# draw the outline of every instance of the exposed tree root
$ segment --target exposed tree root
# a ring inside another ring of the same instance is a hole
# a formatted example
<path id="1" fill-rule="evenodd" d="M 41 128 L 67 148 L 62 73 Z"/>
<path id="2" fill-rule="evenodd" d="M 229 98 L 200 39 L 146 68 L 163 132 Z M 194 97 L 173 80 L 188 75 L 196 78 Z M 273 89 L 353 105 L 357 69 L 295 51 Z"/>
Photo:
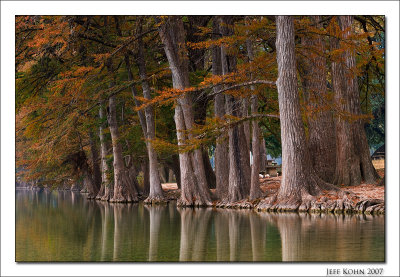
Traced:
<path id="1" fill-rule="evenodd" d="M 212 202 L 207 200 L 198 199 L 194 197 L 192 198 L 194 199 L 188 199 L 182 195 L 181 196 L 177 201 L 177 206 L 180 207 L 207 207 L 212 206 Z"/>
<path id="2" fill-rule="evenodd" d="M 162 205 L 168 203 L 169 200 L 167 198 L 163 197 L 147 197 L 143 202 L 144 204 L 149 205 Z"/>
<path id="3" fill-rule="evenodd" d="M 379 199 L 369 199 L 358 202 L 355 206 L 354 210 L 360 213 L 365 213 L 369 214 L 378 213 L 383 213 L 384 211 L 384 201 L 383 201 Z"/>
<path id="4" fill-rule="evenodd" d="M 242 200 L 230 203 L 226 201 L 222 201 L 216 202 L 213 206 L 217 208 L 237 209 L 253 209 L 254 207 L 254 202 L 248 201 L 250 200 L 244 199 L 246 200 Z"/>
<path id="5" fill-rule="evenodd" d="M 103 195 L 99 195 L 95 198 L 97 199 L 95 200 L 108 201 L 113 197 L 113 188 L 111 184 L 109 184 L 109 185 L 105 187 L 104 192 L 104 194 Z"/>
<path id="6" fill-rule="evenodd" d="M 87 199 L 92 200 L 94 200 L 96 197 L 96 195 L 89 193 L 87 197 Z"/>
<path id="7" fill-rule="evenodd" d="M 321 196 L 303 195 L 300 201 L 289 200 L 282 202 L 277 202 L 277 196 L 275 195 L 262 200 L 255 207 L 256 211 L 279 212 L 295 212 L 318 213 L 323 213 L 348 214 L 353 213 L 376 214 L 384 214 L 384 201 L 379 199 L 365 199 L 361 200 L 358 196 L 351 192 L 339 190 Z"/>

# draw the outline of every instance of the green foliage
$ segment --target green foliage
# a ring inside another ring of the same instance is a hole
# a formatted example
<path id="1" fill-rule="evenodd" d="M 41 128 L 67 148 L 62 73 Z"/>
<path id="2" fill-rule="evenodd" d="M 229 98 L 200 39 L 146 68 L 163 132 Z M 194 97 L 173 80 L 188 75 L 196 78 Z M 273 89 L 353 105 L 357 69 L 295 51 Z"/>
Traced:
<path id="1" fill-rule="evenodd" d="M 385 142 L 385 100 L 382 95 L 378 94 L 378 95 L 371 96 L 370 103 L 371 101 L 371 106 L 373 117 L 373 119 L 365 125 L 366 135 L 367 133 L 368 142 L 370 146 L 375 146 L 380 145 Z"/>

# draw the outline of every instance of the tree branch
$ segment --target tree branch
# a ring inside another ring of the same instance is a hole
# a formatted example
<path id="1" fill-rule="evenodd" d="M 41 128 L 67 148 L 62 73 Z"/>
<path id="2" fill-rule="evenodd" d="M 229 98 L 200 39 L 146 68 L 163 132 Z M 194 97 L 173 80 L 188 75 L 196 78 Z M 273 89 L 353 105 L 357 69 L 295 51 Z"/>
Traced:
<path id="1" fill-rule="evenodd" d="M 214 96 L 218 94 L 222 93 L 226 91 L 238 88 L 245 86 L 249 86 L 257 84 L 261 84 L 276 85 L 276 83 L 275 81 L 259 80 L 253 80 L 255 81 L 251 81 L 238 84 L 230 86 L 231 87 L 224 88 L 216 92 L 210 94 L 207 96 Z"/>

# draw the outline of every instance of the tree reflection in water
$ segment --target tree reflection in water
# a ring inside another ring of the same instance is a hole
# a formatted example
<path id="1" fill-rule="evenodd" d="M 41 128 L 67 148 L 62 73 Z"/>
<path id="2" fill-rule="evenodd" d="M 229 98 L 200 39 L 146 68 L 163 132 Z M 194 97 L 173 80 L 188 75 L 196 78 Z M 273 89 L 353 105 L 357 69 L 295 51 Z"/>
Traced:
<path id="1" fill-rule="evenodd" d="M 264 219 L 277 226 L 279 230 L 282 243 L 282 261 L 384 261 L 384 216 L 350 215 L 315 214 L 263 214 Z"/>
<path id="2" fill-rule="evenodd" d="M 16 261 L 214 261 L 384 261 L 384 216 L 343 216 L 308 214 L 280 214 L 258 213 L 246 210 L 176 208 L 174 202 L 164 206 L 144 206 L 140 204 L 111 204 L 106 202 L 88 201 L 80 193 L 58 191 L 48 192 L 26 191 L 18 191 L 16 197 Z"/>

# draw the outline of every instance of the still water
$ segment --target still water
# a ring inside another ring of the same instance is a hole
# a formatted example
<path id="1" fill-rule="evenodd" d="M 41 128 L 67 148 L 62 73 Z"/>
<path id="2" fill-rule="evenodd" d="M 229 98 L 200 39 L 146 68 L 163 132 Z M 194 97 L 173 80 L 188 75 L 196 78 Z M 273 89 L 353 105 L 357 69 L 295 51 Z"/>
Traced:
<path id="1" fill-rule="evenodd" d="M 279 214 L 258 213 L 246 210 L 198 209 L 177 209 L 174 202 L 167 206 L 150 207 L 139 204 L 113 204 L 87 200 L 85 196 L 75 192 L 57 191 L 50 192 L 16 191 L 16 261 L 190 261 L 263 261 L 267 262 L 288 261 L 384 261 L 384 216 L 351 216 Z"/>

